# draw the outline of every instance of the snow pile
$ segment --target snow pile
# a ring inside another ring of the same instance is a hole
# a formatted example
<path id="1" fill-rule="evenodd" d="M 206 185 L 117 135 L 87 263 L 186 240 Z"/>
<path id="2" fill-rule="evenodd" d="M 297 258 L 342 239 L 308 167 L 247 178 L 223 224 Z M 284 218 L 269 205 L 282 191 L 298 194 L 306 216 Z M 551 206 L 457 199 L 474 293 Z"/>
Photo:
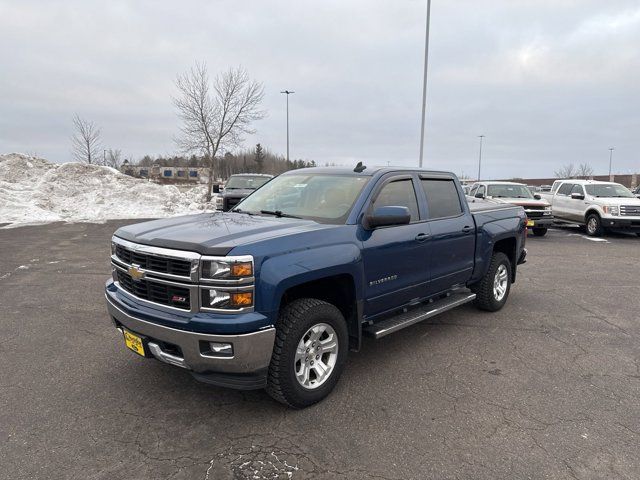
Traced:
<path id="1" fill-rule="evenodd" d="M 82 222 L 100 222 L 110 219 L 135 218 L 154 218 L 201 212 L 208 206 L 204 203 L 205 186 L 199 186 L 184 192 L 171 185 L 159 185 L 146 180 L 133 178 L 108 167 L 76 163 L 54 164 L 42 159 L 14 153 L 0 156 L 0 224 L 7 223 L 14 225 L 52 222 L 57 221 Z"/>

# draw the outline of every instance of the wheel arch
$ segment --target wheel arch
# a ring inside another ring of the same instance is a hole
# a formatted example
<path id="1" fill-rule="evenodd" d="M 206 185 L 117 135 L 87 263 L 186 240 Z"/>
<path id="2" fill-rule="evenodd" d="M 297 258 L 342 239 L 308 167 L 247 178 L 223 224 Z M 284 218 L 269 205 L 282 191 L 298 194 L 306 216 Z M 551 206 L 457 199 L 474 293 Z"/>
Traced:
<path id="1" fill-rule="evenodd" d="M 361 330 L 362 302 L 357 301 L 356 288 L 356 283 L 352 275 L 345 273 L 340 273 L 296 284 L 288 288 L 282 293 L 279 304 L 280 310 L 296 299 L 305 298 L 313 298 L 327 302 L 339 309 L 346 321 L 349 334 L 349 346 L 351 350 L 359 350 L 361 341 Z"/>
<path id="2" fill-rule="evenodd" d="M 600 211 L 595 207 L 589 207 L 585 213 L 584 218 L 585 226 L 589 216 L 592 214 L 596 214 L 600 219 L 602 219 L 602 215 Z"/>
<path id="3" fill-rule="evenodd" d="M 511 283 L 515 282 L 516 277 L 517 257 L 517 241 L 515 237 L 508 237 L 500 240 L 496 241 L 494 245 L 493 252 L 501 252 L 505 254 L 508 258 L 510 262 L 511 266 Z"/>

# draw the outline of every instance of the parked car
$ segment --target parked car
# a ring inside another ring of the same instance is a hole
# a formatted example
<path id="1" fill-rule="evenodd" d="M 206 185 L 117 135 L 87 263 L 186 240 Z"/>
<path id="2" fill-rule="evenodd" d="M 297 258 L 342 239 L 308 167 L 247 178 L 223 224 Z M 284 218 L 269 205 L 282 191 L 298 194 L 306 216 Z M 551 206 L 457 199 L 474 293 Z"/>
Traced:
<path id="1" fill-rule="evenodd" d="M 223 189 L 221 189 L 216 185 L 214 185 L 214 192 L 219 194 L 216 198 L 216 210 L 227 211 L 234 207 L 244 198 L 273 178 L 273 175 L 261 174 L 235 174 L 230 176 Z"/>
<path id="2" fill-rule="evenodd" d="M 637 186 L 633 191 L 633 192 L 637 198 L 640 198 L 640 186 Z"/>
<path id="3" fill-rule="evenodd" d="M 198 380 L 221 386 L 244 389 L 264 388 L 278 401 L 299 409 L 328 396 L 341 375 L 349 349 L 357 351 L 364 335 L 379 338 L 463 304 L 474 302 L 479 309 L 496 312 L 505 305 L 519 265 L 526 260 L 526 215 L 521 207 L 484 202 L 468 204 L 455 174 L 422 170 L 391 168 L 366 169 L 361 166 L 355 170 L 319 168 L 293 170 L 276 177 L 229 212 L 207 213 L 152 221 L 121 227 L 112 238 L 112 279 L 105 284 L 108 312 L 129 350 L 187 370 Z"/>
<path id="4" fill-rule="evenodd" d="M 607 229 L 632 231 L 640 235 L 640 199 L 636 198 L 632 192 L 619 183 L 588 180 L 580 180 L 571 179 L 560 181 L 551 200 L 554 217 L 557 221 L 576 223 L 586 229 L 586 233 L 591 236 L 601 236 Z"/>
<path id="5" fill-rule="evenodd" d="M 532 193 L 526 185 L 520 183 L 492 181 L 494 182 L 478 182 L 473 185 L 470 192 L 470 196 L 474 198 L 487 199 L 500 203 L 507 203 L 524 207 L 528 219 L 527 226 L 531 228 L 534 236 L 542 236 L 546 235 L 549 226 L 553 225 L 553 217 L 550 203 L 542 199 L 540 195 Z"/>

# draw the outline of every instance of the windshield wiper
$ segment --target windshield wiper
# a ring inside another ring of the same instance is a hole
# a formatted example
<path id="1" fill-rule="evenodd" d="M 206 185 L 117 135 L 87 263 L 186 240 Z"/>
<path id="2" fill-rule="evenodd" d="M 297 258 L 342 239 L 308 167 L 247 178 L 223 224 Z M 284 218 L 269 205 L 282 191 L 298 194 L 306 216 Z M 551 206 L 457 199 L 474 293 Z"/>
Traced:
<path id="1" fill-rule="evenodd" d="M 243 213 L 249 215 L 255 215 L 255 213 L 248 211 L 243 210 L 239 208 L 234 208 L 236 209 L 232 209 L 231 212 L 238 213 Z"/>
<path id="2" fill-rule="evenodd" d="M 266 210 L 260 210 L 260 213 L 263 214 L 269 215 L 273 215 L 277 217 L 293 218 L 297 219 L 301 219 L 301 217 L 296 216 L 284 213 L 282 211 L 278 210 L 274 211 Z"/>

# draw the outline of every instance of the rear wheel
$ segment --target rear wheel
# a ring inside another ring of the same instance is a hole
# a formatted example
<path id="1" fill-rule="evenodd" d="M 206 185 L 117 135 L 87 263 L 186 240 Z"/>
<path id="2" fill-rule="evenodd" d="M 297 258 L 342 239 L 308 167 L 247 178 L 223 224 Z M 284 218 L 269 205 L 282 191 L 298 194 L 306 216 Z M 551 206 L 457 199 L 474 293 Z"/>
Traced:
<path id="1" fill-rule="evenodd" d="M 545 236 L 548 230 L 546 227 L 541 227 L 543 228 L 533 228 L 533 232 L 534 236 L 538 236 L 540 237 Z"/>
<path id="2" fill-rule="evenodd" d="M 506 302 L 510 291 L 511 281 L 511 264 L 507 255 L 501 252 L 495 252 L 492 257 L 490 266 L 486 274 L 472 289 L 476 294 L 475 304 L 479 309 L 489 311 L 496 311 L 501 309 Z"/>
<path id="3" fill-rule="evenodd" d="M 586 223 L 586 231 L 587 235 L 595 237 L 600 237 L 603 233 L 603 229 L 601 221 L 599 215 L 595 213 L 592 213 L 587 216 Z"/>
<path id="4" fill-rule="evenodd" d="M 283 309 L 276 324 L 276 339 L 268 373 L 267 392 L 276 400 L 294 408 L 303 408 L 324 399 L 335 386 L 343 370 L 348 348 L 348 333 L 346 323 L 342 314 L 335 306 L 317 299 L 306 298 L 293 301 Z"/>

